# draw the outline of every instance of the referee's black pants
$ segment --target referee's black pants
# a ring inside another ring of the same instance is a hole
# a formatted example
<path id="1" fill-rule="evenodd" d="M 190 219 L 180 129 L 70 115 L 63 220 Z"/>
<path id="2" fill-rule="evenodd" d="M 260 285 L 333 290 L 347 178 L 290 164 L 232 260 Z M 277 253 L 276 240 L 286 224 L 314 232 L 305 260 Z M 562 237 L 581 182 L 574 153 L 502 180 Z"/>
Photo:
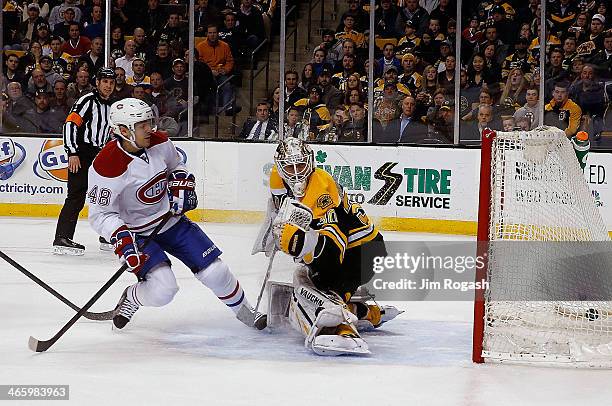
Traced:
<path id="1" fill-rule="evenodd" d="M 55 238 L 62 237 L 73 239 L 79 214 L 83 208 L 85 201 L 88 188 L 88 170 L 100 149 L 89 145 L 80 145 L 78 155 L 80 160 L 81 168 L 75 173 L 68 171 L 67 192 L 67 196 L 59 216 L 56 229 Z"/>

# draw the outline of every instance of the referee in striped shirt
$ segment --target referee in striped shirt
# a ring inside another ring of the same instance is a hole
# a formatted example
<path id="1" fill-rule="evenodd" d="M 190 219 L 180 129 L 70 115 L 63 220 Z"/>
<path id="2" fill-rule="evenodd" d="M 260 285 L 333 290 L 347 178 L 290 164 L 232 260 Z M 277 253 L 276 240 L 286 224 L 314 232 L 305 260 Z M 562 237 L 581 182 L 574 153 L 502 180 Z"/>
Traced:
<path id="1" fill-rule="evenodd" d="M 111 104 L 111 95 L 115 87 L 115 74 L 112 68 L 103 67 L 96 73 L 96 89 L 82 96 L 76 101 L 66 119 L 63 129 L 63 142 L 68 155 L 68 170 L 67 197 L 58 219 L 53 247 L 56 254 L 83 255 L 86 247 L 73 241 L 76 226 L 79 214 L 84 206 L 88 185 L 88 170 L 97 154 L 108 140 L 110 131 L 109 114 Z"/>

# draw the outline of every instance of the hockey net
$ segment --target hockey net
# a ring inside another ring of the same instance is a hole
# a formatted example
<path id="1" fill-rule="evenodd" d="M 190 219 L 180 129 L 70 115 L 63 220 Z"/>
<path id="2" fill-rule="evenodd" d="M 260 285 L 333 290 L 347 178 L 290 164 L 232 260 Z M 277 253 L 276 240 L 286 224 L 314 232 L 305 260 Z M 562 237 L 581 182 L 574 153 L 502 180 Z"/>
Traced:
<path id="1" fill-rule="evenodd" d="M 532 131 L 502 132 L 485 131 L 483 135 L 478 235 L 479 253 L 486 258 L 485 266 L 477 271 L 477 281 L 486 280 L 489 286 L 476 292 L 473 360 L 559 363 L 575 366 L 594 366 L 609 367 L 612 363 L 612 258 L 608 232 L 585 180 L 571 143 L 562 130 L 549 127 L 542 127 Z"/>

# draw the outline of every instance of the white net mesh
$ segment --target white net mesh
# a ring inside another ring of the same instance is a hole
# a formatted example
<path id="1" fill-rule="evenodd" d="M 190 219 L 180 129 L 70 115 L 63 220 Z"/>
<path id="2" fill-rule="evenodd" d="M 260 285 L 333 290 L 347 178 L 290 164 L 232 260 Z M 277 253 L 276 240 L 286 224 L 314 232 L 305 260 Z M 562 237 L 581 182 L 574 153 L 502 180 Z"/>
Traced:
<path id="1" fill-rule="evenodd" d="M 612 256 L 608 233 L 583 176 L 571 143 L 560 129 L 544 127 L 528 132 L 498 132 L 493 144 L 491 162 L 492 173 L 487 278 L 490 286 L 485 293 L 485 308 L 483 356 L 489 359 L 527 361 L 570 362 L 587 365 L 603 365 L 612 360 L 612 279 Z"/>

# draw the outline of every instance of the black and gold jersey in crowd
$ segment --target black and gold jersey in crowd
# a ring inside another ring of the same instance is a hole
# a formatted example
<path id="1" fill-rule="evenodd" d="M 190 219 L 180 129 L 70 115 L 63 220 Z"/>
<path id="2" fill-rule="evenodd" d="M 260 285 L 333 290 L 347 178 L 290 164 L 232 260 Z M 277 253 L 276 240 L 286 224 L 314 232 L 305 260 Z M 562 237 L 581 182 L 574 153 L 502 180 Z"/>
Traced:
<path id="1" fill-rule="evenodd" d="M 307 97 L 299 100 L 294 103 L 294 107 L 298 108 L 302 114 L 302 121 L 308 122 L 309 132 L 311 135 L 311 140 L 316 139 L 320 133 L 330 127 L 331 123 L 331 115 L 327 107 L 323 102 L 314 106 L 311 106 Z"/>
<path id="2" fill-rule="evenodd" d="M 572 136 L 576 134 L 580 125 L 580 121 L 582 114 L 581 108 L 576 103 L 569 99 L 561 106 L 558 106 L 553 99 L 552 101 L 545 106 L 545 113 L 544 120 L 546 125 L 554 126 L 565 131 L 567 136 Z"/>
<path id="3" fill-rule="evenodd" d="M 317 267 L 328 267 L 333 268 L 343 263 L 347 252 L 372 240 L 379 234 L 378 230 L 370 220 L 362 207 L 358 204 L 349 202 L 347 194 L 343 190 L 335 181 L 332 176 L 322 169 L 316 168 L 309 178 L 308 185 L 304 196 L 298 200 L 303 204 L 311 209 L 313 216 L 311 228 L 318 231 L 325 240 L 322 253 L 316 257 L 311 265 Z M 276 167 L 273 167 L 270 177 L 270 185 L 271 193 L 277 208 L 281 205 L 283 199 L 292 194 L 280 176 Z"/>

